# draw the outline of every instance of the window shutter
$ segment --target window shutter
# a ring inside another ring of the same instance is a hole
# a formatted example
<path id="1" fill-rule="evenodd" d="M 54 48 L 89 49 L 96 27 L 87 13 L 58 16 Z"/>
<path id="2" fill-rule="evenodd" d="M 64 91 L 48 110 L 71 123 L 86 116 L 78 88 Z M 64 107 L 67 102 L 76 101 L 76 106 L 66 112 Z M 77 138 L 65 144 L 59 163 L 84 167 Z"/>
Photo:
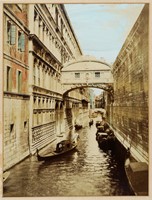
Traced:
<path id="1" fill-rule="evenodd" d="M 10 36 L 10 44 L 13 45 L 15 44 L 16 34 L 16 26 L 12 24 L 11 27 L 10 33 L 11 31 Z"/>
<path id="2" fill-rule="evenodd" d="M 20 45 L 21 48 L 22 53 L 25 49 L 25 36 L 23 32 L 21 35 L 21 47 Z"/>
<path id="3" fill-rule="evenodd" d="M 18 50 L 21 50 L 21 33 L 22 32 L 18 31 Z"/>
<path id="4" fill-rule="evenodd" d="M 11 25 L 9 21 L 7 21 L 7 41 L 10 45 L 10 41 L 11 33 L 10 34 Z"/>

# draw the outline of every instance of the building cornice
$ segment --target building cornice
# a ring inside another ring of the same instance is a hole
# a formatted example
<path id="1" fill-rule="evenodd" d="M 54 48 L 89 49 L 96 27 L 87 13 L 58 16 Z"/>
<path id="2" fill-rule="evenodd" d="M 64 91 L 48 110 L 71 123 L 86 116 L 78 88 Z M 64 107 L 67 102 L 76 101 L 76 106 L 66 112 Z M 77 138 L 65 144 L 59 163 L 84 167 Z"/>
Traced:
<path id="1" fill-rule="evenodd" d="M 83 54 L 83 53 L 81 49 L 77 38 L 74 31 L 69 18 L 66 10 L 63 4 L 60 5 L 62 10 L 63 10 L 65 17 L 70 29 L 74 38 L 78 48 L 81 54 Z"/>
<path id="2" fill-rule="evenodd" d="M 13 98 L 17 100 L 18 99 L 29 100 L 30 99 L 30 95 L 28 94 L 18 93 L 6 91 L 4 91 L 4 98 L 7 98 L 5 97 L 9 98 Z"/>
<path id="3" fill-rule="evenodd" d="M 33 89 L 33 94 L 41 95 L 42 96 L 46 96 L 50 97 L 50 96 L 54 98 L 59 99 L 61 100 L 62 98 L 62 94 L 54 91 L 52 91 L 48 89 L 44 88 L 34 85 L 32 85 Z"/>
<path id="4" fill-rule="evenodd" d="M 118 61 L 121 63 L 123 63 L 126 58 L 122 55 L 128 54 L 129 53 L 125 53 L 129 51 L 132 52 L 132 46 L 134 39 L 135 36 L 138 30 L 141 25 L 140 25 L 142 22 L 142 20 L 141 20 L 143 12 L 147 9 L 148 4 L 146 4 L 143 8 L 136 21 L 130 31 L 124 43 L 121 48 L 117 57 L 116 58 L 115 62 L 113 63 L 113 67 L 115 68 Z"/>
<path id="5" fill-rule="evenodd" d="M 37 36 L 38 35 L 32 34 L 30 34 L 29 37 L 30 40 L 34 40 L 41 46 L 42 46 L 43 49 L 45 49 L 45 51 L 49 53 L 54 60 L 58 63 L 61 68 L 62 68 L 62 64 L 52 53 L 40 40 Z M 32 52 L 34 51 L 29 51 Z"/>
<path id="6" fill-rule="evenodd" d="M 63 35 L 63 33 L 62 35 L 57 25 L 56 24 L 54 19 L 50 13 L 46 5 L 44 4 L 42 4 L 41 7 L 44 9 L 46 9 L 49 15 L 49 16 L 46 17 L 43 13 L 40 7 L 40 6 L 36 5 L 38 6 L 35 6 L 36 11 L 38 12 L 42 19 L 43 17 L 45 20 L 45 22 L 43 23 L 47 24 L 45 25 L 51 28 L 51 33 L 52 31 L 54 36 L 61 44 L 61 46 L 62 44 L 64 48 L 68 50 L 66 52 L 72 57 L 73 57 L 73 53 L 70 48 Z M 65 14 L 61 14 L 64 15 L 61 17 L 64 17 Z M 58 32 L 55 30 L 58 29 Z M 47 15 L 46 12 L 45 14 Z M 47 20 L 49 19 L 50 21 Z M 51 24 L 50 22 L 51 20 Z M 67 19 L 66 20 L 67 22 Z M 75 38 L 74 39 L 75 41 Z"/>
<path id="7" fill-rule="evenodd" d="M 57 69 L 52 65 L 45 60 L 34 51 L 30 51 L 28 52 L 32 52 L 32 53 L 35 57 L 39 59 L 43 62 L 48 65 L 55 71 L 57 71 Z"/>
<path id="8" fill-rule="evenodd" d="M 28 70 L 29 70 L 29 66 L 25 64 L 24 64 L 20 61 L 16 59 L 16 58 L 9 55 L 5 53 L 3 55 L 4 59 L 8 60 L 17 64 Z"/>

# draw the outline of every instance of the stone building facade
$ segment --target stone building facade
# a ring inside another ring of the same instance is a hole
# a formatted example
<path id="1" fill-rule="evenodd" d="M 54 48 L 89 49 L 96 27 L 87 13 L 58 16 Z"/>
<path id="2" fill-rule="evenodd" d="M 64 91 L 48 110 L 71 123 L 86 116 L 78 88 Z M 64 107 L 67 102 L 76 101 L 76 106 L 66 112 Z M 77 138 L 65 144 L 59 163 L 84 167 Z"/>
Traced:
<path id="1" fill-rule="evenodd" d="M 127 147 L 131 148 L 131 152 L 137 160 L 148 162 L 148 148 L 149 144 L 148 135 L 148 83 L 149 78 L 148 74 L 149 68 L 149 54 L 148 50 L 149 46 L 148 42 L 149 33 L 148 35 L 149 27 L 149 9 L 148 5 L 145 5 L 141 13 L 129 34 L 116 59 L 113 65 L 114 89 L 114 103 L 111 103 L 110 109 L 110 114 L 109 119 L 116 131 L 123 144 Z"/>
<path id="2" fill-rule="evenodd" d="M 64 133 L 68 133 L 74 126 L 73 117 L 77 108 L 82 107 L 82 101 L 84 94 L 80 90 L 76 90 L 70 93 L 68 99 L 63 99 L 63 90 L 61 82 L 61 69 L 64 67 L 65 63 L 82 55 L 82 52 L 63 5 L 57 4 L 4 4 L 4 56 L 3 60 L 4 72 L 4 135 L 3 139 L 4 159 L 4 170 L 11 167 L 30 154 L 34 154 L 37 148 L 39 149 L 56 139 L 57 135 Z"/>
<path id="3" fill-rule="evenodd" d="M 95 97 L 94 90 L 93 89 L 89 89 L 90 93 L 90 109 L 94 109 L 95 107 Z"/>
<path id="4" fill-rule="evenodd" d="M 101 92 L 101 94 L 95 97 L 95 108 L 103 108 L 104 109 L 106 105 L 105 98 L 106 94 L 105 93 L 107 92 Z M 105 95 L 105 96 L 104 97 L 104 95 Z"/>
<path id="5" fill-rule="evenodd" d="M 33 120 L 30 120 L 30 147 L 31 153 L 34 153 L 37 148 L 41 148 L 52 141 L 56 139 L 56 136 L 62 133 L 68 132 L 72 127 L 72 113 L 71 108 L 66 106 L 68 104 L 63 101 L 62 95 L 61 74 L 61 70 L 66 62 L 70 62 L 70 59 L 76 58 L 82 54 L 81 50 L 74 33 L 67 15 L 63 5 L 57 4 L 29 4 L 29 16 L 30 20 L 29 25 L 30 32 L 29 49 L 29 59 L 30 77 L 29 81 L 30 89 L 30 118 Z"/>
<path id="6" fill-rule="evenodd" d="M 8 5 L 4 5 L 4 19 L 3 46 L 3 75 L 4 79 L 3 86 L 4 93 L 3 94 L 4 99 L 3 102 L 4 106 L 3 110 L 4 116 L 4 121 L 3 128 L 4 126 L 3 143 L 3 156 L 4 170 L 9 167 L 10 167 L 29 155 L 29 99 L 30 101 L 28 85 L 29 78 L 28 55 L 28 38 L 29 34 L 28 23 L 28 17 L 27 13 L 28 9 L 28 5 L 16 4 L 10 4 Z"/>

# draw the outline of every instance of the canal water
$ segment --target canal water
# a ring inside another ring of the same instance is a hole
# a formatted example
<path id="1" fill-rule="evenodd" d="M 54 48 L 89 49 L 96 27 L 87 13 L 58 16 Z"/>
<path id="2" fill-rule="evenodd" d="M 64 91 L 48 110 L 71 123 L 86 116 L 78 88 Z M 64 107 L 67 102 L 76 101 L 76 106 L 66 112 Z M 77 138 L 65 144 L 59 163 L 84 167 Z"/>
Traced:
<path id="1" fill-rule="evenodd" d="M 80 140 L 76 150 L 65 155 L 53 161 L 43 162 L 38 162 L 36 156 L 29 157 L 11 169 L 10 170 L 11 174 L 4 186 L 3 197 L 43 197 L 60 196 L 64 197 L 71 196 L 126 196 L 133 195 L 129 187 L 125 174 L 123 166 L 119 164 L 115 155 L 110 151 L 105 152 L 99 148 L 97 142 L 95 138 L 96 128 L 94 124 L 91 128 L 86 127 L 78 131 L 80 136 Z"/>

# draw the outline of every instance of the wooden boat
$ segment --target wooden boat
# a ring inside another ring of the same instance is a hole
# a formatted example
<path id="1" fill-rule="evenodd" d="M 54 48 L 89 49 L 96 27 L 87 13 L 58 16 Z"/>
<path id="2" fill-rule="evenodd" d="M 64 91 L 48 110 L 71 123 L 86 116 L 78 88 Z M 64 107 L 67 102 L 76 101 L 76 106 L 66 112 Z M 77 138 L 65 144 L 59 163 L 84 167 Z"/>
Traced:
<path id="1" fill-rule="evenodd" d="M 78 130 L 82 128 L 82 125 L 79 124 L 75 124 L 74 128 L 75 126 L 75 130 Z"/>
<path id="2" fill-rule="evenodd" d="M 96 128 L 98 128 L 100 126 L 101 122 L 102 121 L 96 121 Z"/>
<path id="3" fill-rule="evenodd" d="M 109 133 L 111 134 L 104 132 L 97 132 L 96 135 L 96 139 L 100 148 L 103 149 L 112 149 L 110 150 L 114 149 L 115 143 L 115 137 L 114 133 Z"/>
<path id="4" fill-rule="evenodd" d="M 10 171 L 7 171 L 3 173 L 3 182 L 5 182 L 8 178 L 10 174 Z"/>
<path id="5" fill-rule="evenodd" d="M 72 141 L 70 140 L 63 140 L 58 143 L 57 142 L 56 149 L 56 150 L 40 155 L 38 149 L 37 150 L 37 157 L 38 161 L 45 161 L 50 160 L 59 156 L 73 150 L 77 147 L 78 139 L 79 139 L 79 135 L 77 133 L 75 137 Z"/>
<path id="6" fill-rule="evenodd" d="M 136 196 L 147 196 L 148 194 L 148 165 L 144 162 L 131 161 L 130 158 L 127 158 L 125 161 L 125 169 L 126 175 L 128 179 L 128 181 L 132 190 Z"/>
<path id="7" fill-rule="evenodd" d="M 89 123 L 89 127 L 91 127 L 92 126 L 94 122 L 93 119 L 90 119 Z"/>

